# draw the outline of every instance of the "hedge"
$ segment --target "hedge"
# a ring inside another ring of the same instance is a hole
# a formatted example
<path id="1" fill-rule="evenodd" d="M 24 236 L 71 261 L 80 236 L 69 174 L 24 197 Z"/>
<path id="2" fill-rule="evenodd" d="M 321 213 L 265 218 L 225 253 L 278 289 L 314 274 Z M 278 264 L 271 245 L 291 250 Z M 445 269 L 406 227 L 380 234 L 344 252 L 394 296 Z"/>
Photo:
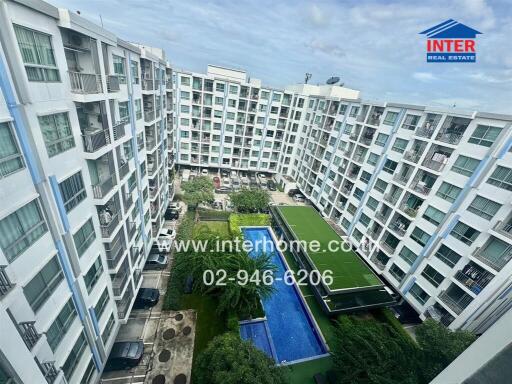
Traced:
<path id="1" fill-rule="evenodd" d="M 229 218 L 229 227 L 232 235 L 238 237 L 242 235 L 240 227 L 247 226 L 270 226 L 271 222 L 270 215 L 266 214 L 231 214 Z"/>

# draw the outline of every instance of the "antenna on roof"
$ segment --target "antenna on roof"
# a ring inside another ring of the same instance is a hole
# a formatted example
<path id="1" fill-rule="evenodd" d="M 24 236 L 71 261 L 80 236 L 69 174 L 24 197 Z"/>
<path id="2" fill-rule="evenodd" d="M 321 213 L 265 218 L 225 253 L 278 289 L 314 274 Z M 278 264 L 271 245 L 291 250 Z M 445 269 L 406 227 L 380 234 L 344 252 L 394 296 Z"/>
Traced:
<path id="1" fill-rule="evenodd" d="M 340 78 L 335 76 L 334 77 L 330 77 L 326 82 L 326 84 L 331 85 L 333 85 L 339 82 L 340 80 Z"/>
<path id="2" fill-rule="evenodd" d="M 310 79 L 311 79 L 312 75 L 311 73 L 306 73 L 305 76 L 305 84 L 307 84 Z"/>

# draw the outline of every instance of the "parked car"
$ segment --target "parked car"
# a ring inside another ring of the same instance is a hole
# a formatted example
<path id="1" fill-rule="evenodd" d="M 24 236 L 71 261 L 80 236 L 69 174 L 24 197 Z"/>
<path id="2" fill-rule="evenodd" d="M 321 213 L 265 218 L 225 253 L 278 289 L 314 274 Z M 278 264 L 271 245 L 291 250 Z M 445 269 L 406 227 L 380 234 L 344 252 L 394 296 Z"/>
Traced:
<path id="1" fill-rule="evenodd" d="M 217 190 L 217 193 L 223 194 L 226 193 L 230 193 L 232 191 L 231 188 L 223 186 L 221 187 Z"/>
<path id="2" fill-rule="evenodd" d="M 170 209 L 178 211 L 180 214 L 182 211 L 182 207 L 180 203 L 178 202 L 170 202 L 168 208 L 166 209 Z"/>
<path id="3" fill-rule="evenodd" d="M 259 189 L 259 185 L 256 180 L 251 180 L 249 184 L 249 188 L 253 190 L 258 189 Z"/>
<path id="4" fill-rule="evenodd" d="M 209 172 L 208 174 L 208 169 L 204 168 L 203 170 L 202 168 L 201 175 L 204 176 L 208 176 Z"/>
<path id="5" fill-rule="evenodd" d="M 242 176 L 240 179 L 242 186 L 243 187 L 248 187 L 250 183 L 250 179 L 246 176 Z"/>
<path id="6" fill-rule="evenodd" d="M 224 177 L 228 177 L 229 176 L 229 172 L 227 170 L 223 170 L 221 171 L 221 175 L 224 179 Z"/>
<path id="7" fill-rule="evenodd" d="M 271 191 L 276 191 L 277 189 L 276 183 L 272 180 L 268 180 L 267 183 L 267 188 Z"/>
<path id="8" fill-rule="evenodd" d="M 296 202 L 305 202 L 305 198 L 304 196 L 300 194 L 297 194 L 293 196 L 293 200 Z"/>
<path id="9" fill-rule="evenodd" d="M 142 358 L 144 350 L 144 345 L 142 341 L 126 341 L 122 342 L 115 342 L 112 348 L 108 359 L 105 367 L 105 371 L 111 371 L 115 370 L 128 369 L 137 366 Z"/>
<path id="10" fill-rule="evenodd" d="M 225 187 L 231 188 L 231 180 L 227 177 L 226 177 L 222 179 L 222 186 Z"/>
<path id="11" fill-rule="evenodd" d="M 214 176 L 213 179 L 213 181 L 215 189 L 219 189 L 221 186 L 221 181 L 219 177 L 218 176 Z"/>
<path id="12" fill-rule="evenodd" d="M 233 170 L 231 172 L 231 178 L 236 178 L 237 176 L 237 172 Z"/>
<path id="13" fill-rule="evenodd" d="M 215 209 L 223 210 L 223 205 L 222 201 L 219 201 L 217 200 L 212 203 L 212 207 Z"/>
<path id="14" fill-rule="evenodd" d="M 167 255 L 163 254 L 150 254 L 147 260 L 145 265 L 145 269 L 165 269 L 167 265 L 168 261 L 168 259 Z"/>
<path id="15" fill-rule="evenodd" d="M 174 228 L 162 228 L 159 233 L 158 238 L 162 240 L 174 240 L 176 236 L 176 232 Z"/>
<path id="16" fill-rule="evenodd" d="M 231 179 L 232 189 L 236 191 L 241 189 L 241 185 L 239 179 L 237 178 L 233 178 Z"/>
<path id="17" fill-rule="evenodd" d="M 266 180 L 261 180 L 260 178 L 260 182 L 259 185 L 260 189 L 264 190 L 268 190 L 267 184 Z"/>
<path id="18" fill-rule="evenodd" d="M 266 174 L 262 173 L 260 173 L 257 175 L 261 182 L 266 182 L 267 178 Z"/>
<path id="19" fill-rule="evenodd" d="M 164 216 L 165 220 L 177 220 L 179 217 L 179 211 L 174 209 L 170 209 L 168 208 L 165 213 Z"/>
<path id="20" fill-rule="evenodd" d="M 144 309 L 149 308 L 155 306 L 158 302 L 160 295 L 159 289 L 154 288 L 140 288 L 134 303 L 133 309 Z"/>
<path id="21" fill-rule="evenodd" d="M 298 189 L 291 189 L 287 192 L 288 196 L 292 197 L 296 195 L 296 194 L 300 194 L 300 190 Z"/>

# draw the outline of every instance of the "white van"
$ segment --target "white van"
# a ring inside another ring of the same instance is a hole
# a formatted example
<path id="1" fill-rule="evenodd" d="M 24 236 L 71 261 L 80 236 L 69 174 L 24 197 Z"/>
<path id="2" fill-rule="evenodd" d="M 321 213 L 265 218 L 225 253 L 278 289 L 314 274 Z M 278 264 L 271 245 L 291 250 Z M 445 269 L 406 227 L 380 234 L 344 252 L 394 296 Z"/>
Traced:
<path id="1" fill-rule="evenodd" d="M 186 169 L 184 171 L 183 169 L 182 178 L 182 182 L 190 181 L 189 180 L 190 176 L 190 170 Z"/>

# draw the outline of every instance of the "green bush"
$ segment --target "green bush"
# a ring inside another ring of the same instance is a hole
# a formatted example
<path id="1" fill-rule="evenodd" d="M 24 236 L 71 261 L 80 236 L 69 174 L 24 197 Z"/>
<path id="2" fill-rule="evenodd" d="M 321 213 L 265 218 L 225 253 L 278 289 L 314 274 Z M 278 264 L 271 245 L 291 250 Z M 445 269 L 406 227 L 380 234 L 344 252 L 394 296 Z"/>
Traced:
<path id="1" fill-rule="evenodd" d="M 400 321 L 396 318 L 391 310 L 387 308 L 382 308 L 375 311 L 374 314 L 375 318 L 380 321 L 386 323 L 392 327 L 405 338 L 410 340 L 411 342 L 415 343 L 414 339 L 410 335 L 404 328 Z"/>
<path id="2" fill-rule="evenodd" d="M 227 221 L 230 215 L 230 213 L 225 211 L 214 210 L 208 209 L 198 209 L 199 219 L 202 220 L 214 220 Z"/>
<path id="3" fill-rule="evenodd" d="M 237 237 L 241 237 L 241 231 L 240 227 L 247 226 L 270 226 L 271 222 L 270 215 L 266 214 L 231 214 L 229 218 L 229 224 L 230 230 L 233 236 Z"/>

